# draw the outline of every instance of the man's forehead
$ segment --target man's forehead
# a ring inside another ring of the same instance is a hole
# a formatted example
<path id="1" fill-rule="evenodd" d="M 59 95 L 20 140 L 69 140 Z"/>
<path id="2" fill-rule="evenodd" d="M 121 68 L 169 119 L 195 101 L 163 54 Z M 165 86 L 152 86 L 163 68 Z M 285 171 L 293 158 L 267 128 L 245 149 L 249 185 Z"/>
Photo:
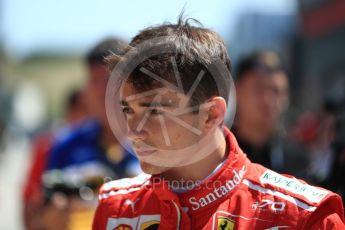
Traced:
<path id="1" fill-rule="evenodd" d="M 133 85 L 129 83 L 125 83 L 122 88 L 121 91 L 121 101 L 131 102 L 138 101 L 146 101 L 161 102 L 165 104 L 176 104 L 182 97 L 186 97 L 187 96 L 182 93 L 181 93 L 174 89 L 168 87 L 162 86 L 164 87 L 158 87 L 150 89 L 142 90 L 136 89 Z"/>

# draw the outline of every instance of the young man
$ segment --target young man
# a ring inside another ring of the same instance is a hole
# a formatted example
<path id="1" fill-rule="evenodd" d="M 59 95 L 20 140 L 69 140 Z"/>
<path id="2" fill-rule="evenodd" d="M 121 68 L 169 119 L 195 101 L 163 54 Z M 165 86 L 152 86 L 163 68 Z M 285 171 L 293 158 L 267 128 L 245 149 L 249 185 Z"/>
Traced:
<path id="1" fill-rule="evenodd" d="M 340 229 L 345 227 L 341 198 L 332 192 L 308 185 L 292 177 L 281 175 L 249 161 L 238 145 L 235 137 L 223 124 L 226 108 L 229 103 L 231 65 L 224 43 L 218 34 L 210 30 L 192 26 L 180 19 L 178 24 L 166 24 L 145 29 L 132 39 L 130 54 L 120 57 L 114 55 L 108 59 L 118 85 L 111 99 L 110 107 L 121 107 L 123 121 L 116 121 L 114 117 L 108 117 L 109 122 L 120 125 L 113 129 L 115 133 L 122 128 L 125 132 L 135 151 L 145 174 L 129 179 L 124 179 L 107 183 L 101 188 L 99 205 L 94 218 L 93 229 L 261 229 Z M 114 89 L 115 84 L 107 89 Z"/>
<path id="2" fill-rule="evenodd" d="M 289 100 L 289 80 L 279 58 L 275 53 L 267 51 L 263 51 L 253 53 L 244 57 L 240 60 L 237 68 L 235 81 L 237 106 L 235 122 L 232 131 L 236 137 L 240 147 L 247 155 L 252 162 L 260 164 L 268 168 L 281 173 L 287 173 L 296 176 L 305 178 L 306 170 L 306 166 L 308 163 L 307 154 L 299 147 L 286 137 L 283 125 L 283 117 L 288 108 Z"/>

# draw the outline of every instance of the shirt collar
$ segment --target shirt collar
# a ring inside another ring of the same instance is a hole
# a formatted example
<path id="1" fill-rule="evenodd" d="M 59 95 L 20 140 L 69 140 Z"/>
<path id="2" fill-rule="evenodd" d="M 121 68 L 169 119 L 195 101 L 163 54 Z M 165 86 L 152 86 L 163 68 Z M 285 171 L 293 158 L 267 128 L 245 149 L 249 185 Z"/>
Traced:
<path id="1" fill-rule="evenodd" d="M 229 147 L 229 151 L 227 160 L 224 163 L 219 170 L 218 170 L 212 175 L 206 179 L 192 190 L 185 193 L 179 194 L 179 198 L 181 205 L 187 209 L 189 213 L 197 212 L 208 208 L 213 205 L 218 204 L 229 197 L 236 189 L 243 179 L 244 176 L 247 171 L 248 162 L 249 162 L 245 155 L 239 147 L 237 143 L 236 139 L 232 133 L 225 127 L 224 132 L 227 143 Z"/>
<path id="2" fill-rule="evenodd" d="M 170 190 L 167 181 L 162 180 L 160 176 L 156 175 L 151 178 L 154 187 L 154 191 L 157 195 L 159 200 L 175 200 L 190 213 L 201 211 L 221 202 L 229 197 L 236 189 L 243 179 L 246 172 L 249 161 L 246 156 L 239 147 L 235 137 L 226 126 L 224 129 L 224 133 L 229 150 L 228 157 L 218 170 L 217 170 L 197 185 L 191 190 L 180 194 L 175 193 Z"/>

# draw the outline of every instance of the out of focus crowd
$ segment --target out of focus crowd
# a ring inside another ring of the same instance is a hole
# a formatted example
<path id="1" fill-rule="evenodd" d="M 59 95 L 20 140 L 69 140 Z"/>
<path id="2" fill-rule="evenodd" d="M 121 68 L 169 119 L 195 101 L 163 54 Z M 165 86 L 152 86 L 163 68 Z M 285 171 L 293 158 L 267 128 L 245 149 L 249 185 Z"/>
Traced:
<path id="1" fill-rule="evenodd" d="M 328 8 L 310 9 L 305 5 L 301 15 L 304 31 L 292 42 L 295 53 L 289 53 L 288 49 L 252 49 L 235 56 L 233 76 L 236 89 L 237 108 L 234 120 L 230 118 L 226 122 L 236 137 L 240 146 L 252 161 L 261 164 L 278 172 L 296 176 L 314 185 L 325 187 L 341 195 L 345 199 L 345 59 L 342 55 L 345 51 L 345 19 L 341 18 L 335 23 L 329 15 L 337 11 L 336 5 L 345 11 L 345 5 L 341 3 L 332 3 Z M 138 162 L 134 154 L 122 146 L 114 136 L 106 116 L 105 101 L 105 93 L 110 74 L 103 58 L 112 53 L 120 55 L 126 52 L 127 42 L 117 38 L 106 38 L 93 46 L 83 59 L 86 69 L 87 77 L 84 85 L 74 88 L 64 98 L 64 111 L 58 123 L 51 121 L 38 131 L 28 134 L 30 141 L 30 153 L 27 172 L 24 176 L 21 190 L 22 218 L 25 228 L 30 230 L 47 229 L 90 229 L 94 211 L 97 205 L 97 196 L 100 186 L 107 181 L 125 177 L 135 176 L 141 172 Z M 0 104 L 2 111 L 0 115 L 0 168 L 6 141 L 19 133 L 14 126 L 8 124 L 11 114 L 6 98 L 6 90 L 1 82 L 3 73 L 0 68 Z M 230 44 L 230 56 L 233 57 L 231 47 L 238 44 Z M 320 20 L 318 15 L 324 15 L 325 20 Z M 266 28 L 259 28 L 262 32 Z"/>
<path id="2" fill-rule="evenodd" d="M 112 180 L 136 175 L 141 171 L 134 155 L 122 147 L 114 137 L 107 119 L 104 100 L 107 84 L 110 74 L 103 58 L 111 53 L 122 54 L 127 44 L 117 38 L 109 38 L 99 43 L 87 54 L 85 59 L 88 75 L 86 85 L 81 89 L 73 90 L 66 99 L 66 107 L 63 122 L 58 128 L 50 129 L 39 133 L 32 139 L 33 145 L 31 156 L 32 162 L 24 187 L 23 196 L 23 216 L 26 229 L 90 229 L 93 218 L 93 214 L 97 205 L 98 190 L 103 183 Z"/>

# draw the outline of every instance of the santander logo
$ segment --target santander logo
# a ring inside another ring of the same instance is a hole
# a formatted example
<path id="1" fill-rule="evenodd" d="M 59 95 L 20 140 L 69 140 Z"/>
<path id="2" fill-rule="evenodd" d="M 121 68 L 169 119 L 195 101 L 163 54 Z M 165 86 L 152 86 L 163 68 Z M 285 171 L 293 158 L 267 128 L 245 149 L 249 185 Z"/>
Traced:
<path id="1" fill-rule="evenodd" d="M 200 207 L 204 207 L 215 201 L 220 198 L 226 195 L 231 191 L 241 182 L 246 170 L 245 166 L 243 166 L 239 171 L 233 170 L 234 175 L 232 179 L 229 180 L 223 185 L 214 189 L 214 190 L 203 197 L 198 199 L 194 197 L 189 198 L 189 202 L 192 206 L 192 210 L 194 211 L 199 209 Z"/>

